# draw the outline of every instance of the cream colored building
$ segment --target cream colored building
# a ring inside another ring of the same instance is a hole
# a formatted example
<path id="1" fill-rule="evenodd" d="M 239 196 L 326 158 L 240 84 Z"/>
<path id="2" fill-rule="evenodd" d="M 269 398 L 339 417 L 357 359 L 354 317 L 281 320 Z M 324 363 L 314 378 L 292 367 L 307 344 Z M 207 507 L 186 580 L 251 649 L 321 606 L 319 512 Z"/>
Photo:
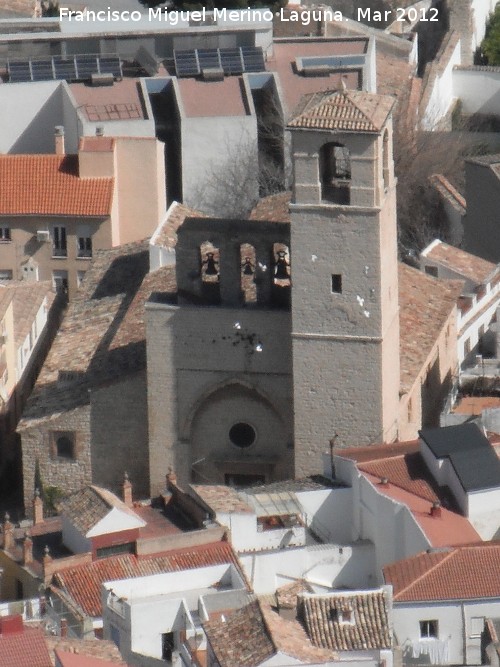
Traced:
<path id="1" fill-rule="evenodd" d="M 72 296 L 82 280 L 96 251 L 145 238 L 155 229 L 164 214 L 165 200 L 163 145 L 154 138 L 112 137 L 99 136 L 82 138 L 77 156 L 64 154 L 64 128 L 56 128 L 56 153 L 52 155 L 0 155 L 0 179 L 2 183 L 2 197 L 0 203 L 0 279 L 51 280 L 57 290 Z"/>

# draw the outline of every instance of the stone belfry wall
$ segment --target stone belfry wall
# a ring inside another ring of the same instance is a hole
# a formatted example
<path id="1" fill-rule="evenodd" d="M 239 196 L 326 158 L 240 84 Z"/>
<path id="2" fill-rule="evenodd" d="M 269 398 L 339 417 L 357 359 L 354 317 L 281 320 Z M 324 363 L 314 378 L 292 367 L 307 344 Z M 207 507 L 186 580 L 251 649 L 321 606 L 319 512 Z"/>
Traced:
<path id="1" fill-rule="evenodd" d="M 392 102 L 389 98 L 353 91 L 317 94 L 304 101 L 303 110 L 290 123 L 293 144 L 294 188 L 291 207 L 293 381 L 294 387 L 295 474 L 299 476 L 322 471 L 322 457 L 333 438 L 336 446 L 360 445 L 393 440 L 397 437 L 397 420 L 399 400 L 399 333 L 395 181 L 392 157 Z"/>

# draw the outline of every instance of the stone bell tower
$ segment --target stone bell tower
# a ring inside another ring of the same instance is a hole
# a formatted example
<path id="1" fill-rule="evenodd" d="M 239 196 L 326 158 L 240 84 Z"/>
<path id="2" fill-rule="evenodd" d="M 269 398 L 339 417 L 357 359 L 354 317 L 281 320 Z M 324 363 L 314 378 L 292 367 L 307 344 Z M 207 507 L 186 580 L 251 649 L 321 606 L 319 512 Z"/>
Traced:
<path id="1" fill-rule="evenodd" d="M 362 92 L 345 90 L 312 94 L 304 97 L 289 124 L 293 147 L 294 185 L 291 208 L 292 290 L 292 337 L 294 394 L 295 472 L 297 476 L 322 471 L 322 454 L 333 438 L 335 446 L 368 444 L 394 440 L 397 436 L 400 375 L 399 350 L 398 274 L 395 183 L 392 154 L 392 98 Z"/>

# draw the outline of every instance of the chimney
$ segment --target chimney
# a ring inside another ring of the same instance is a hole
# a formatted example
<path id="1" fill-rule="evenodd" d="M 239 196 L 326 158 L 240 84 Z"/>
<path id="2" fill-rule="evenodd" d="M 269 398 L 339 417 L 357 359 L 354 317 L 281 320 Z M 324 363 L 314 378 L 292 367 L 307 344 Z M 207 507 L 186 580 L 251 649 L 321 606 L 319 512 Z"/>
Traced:
<path id="1" fill-rule="evenodd" d="M 389 486 L 389 479 L 386 477 L 381 477 L 380 480 L 380 485 L 385 487 Z"/>
<path id="2" fill-rule="evenodd" d="M 4 550 L 11 550 L 14 546 L 14 537 L 13 533 L 14 527 L 10 521 L 10 517 L 8 513 L 6 513 L 4 522 L 3 527 L 4 538 L 3 542 L 3 546 Z"/>
<path id="3" fill-rule="evenodd" d="M 123 501 L 127 507 L 133 507 L 132 489 L 132 485 L 129 479 L 127 472 L 124 472 L 124 479 L 122 489 L 123 497 Z"/>
<path id="4" fill-rule="evenodd" d="M 37 488 L 32 502 L 33 506 L 33 518 L 34 526 L 44 522 L 44 517 L 43 502 L 40 496 L 40 492 L 38 488 Z"/>
<path id="5" fill-rule="evenodd" d="M 100 137 L 104 136 L 104 127 L 102 126 L 96 126 L 95 131 L 95 136 Z"/>
<path id="6" fill-rule="evenodd" d="M 23 565 L 30 565 L 33 561 L 33 543 L 31 537 L 27 531 L 25 537 L 23 544 Z"/>
<path id="7" fill-rule="evenodd" d="M 67 637 L 68 626 L 67 621 L 65 618 L 61 618 L 60 621 L 60 635 L 62 638 Z"/>
<path id="8" fill-rule="evenodd" d="M 437 518 L 441 517 L 441 504 L 439 501 L 435 501 L 432 505 L 430 513 L 431 516 Z"/>
<path id="9" fill-rule="evenodd" d="M 13 634 L 20 633 L 24 632 L 24 628 L 22 616 L 19 614 L 13 614 L 0 617 L 0 635 L 8 635 Z"/>
<path id="10" fill-rule="evenodd" d="M 54 130 L 55 142 L 55 151 L 56 155 L 65 155 L 65 149 L 64 126 L 55 126 Z"/>
<path id="11" fill-rule="evenodd" d="M 177 477 L 172 467 L 169 467 L 169 470 L 166 476 L 166 481 L 167 489 L 171 489 L 172 486 L 177 486 Z"/>

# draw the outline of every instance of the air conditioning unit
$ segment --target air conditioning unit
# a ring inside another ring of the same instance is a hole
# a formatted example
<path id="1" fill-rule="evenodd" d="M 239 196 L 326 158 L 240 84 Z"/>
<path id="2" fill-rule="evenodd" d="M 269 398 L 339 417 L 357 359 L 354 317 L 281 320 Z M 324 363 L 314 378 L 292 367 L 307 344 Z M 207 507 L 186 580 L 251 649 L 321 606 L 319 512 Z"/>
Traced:
<path id="1" fill-rule="evenodd" d="M 41 243 L 48 242 L 50 241 L 50 234 L 48 230 L 37 230 L 37 241 Z"/>

